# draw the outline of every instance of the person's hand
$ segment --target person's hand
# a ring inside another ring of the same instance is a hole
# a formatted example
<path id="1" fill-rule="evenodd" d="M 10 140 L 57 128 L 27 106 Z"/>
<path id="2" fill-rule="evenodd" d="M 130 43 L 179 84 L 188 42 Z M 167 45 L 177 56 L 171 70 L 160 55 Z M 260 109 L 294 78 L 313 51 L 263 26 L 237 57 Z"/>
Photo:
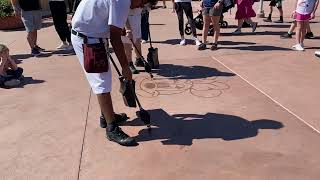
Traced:
<path id="1" fill-rule="evenodd" d="M 315 12 L 311 13 L 311 15 L 310 19 L 314 19 L 315 17 L 315 13 L 313 13 Z"/>
<path id="2" fill-rule="evenodd" d="M 216 10 L 220 8 L 221 6 L 221 4 L 222 3 L 218 2 L 214 5 L 214 9 L 216 9 Z"/>
<path id="3" fill-rule="evenodd" d="M 128 66 L 123 68 L 122 69 L 122 73 L 123 77 L 127 80 L 132 80 L 132 73 Z"/>
<path id="4" fill-rule="evenodd" d="M 129 39 L 133 39 L 133 36 L 132 31 L 126 31 L 126 35 Z"/>
<path id="5" fill-rule="evenodd" d="M 176 6 L 174 2 L 173 4 L 173 8 L 171 12 L 171 13 L 175 13 L 175 6 Z"/>
<path id="6" fill-rule="evenodd" d="M 295 18 L 296 12 L 297 11 L 293 11 L 291 15 L 292 18 Z"/>

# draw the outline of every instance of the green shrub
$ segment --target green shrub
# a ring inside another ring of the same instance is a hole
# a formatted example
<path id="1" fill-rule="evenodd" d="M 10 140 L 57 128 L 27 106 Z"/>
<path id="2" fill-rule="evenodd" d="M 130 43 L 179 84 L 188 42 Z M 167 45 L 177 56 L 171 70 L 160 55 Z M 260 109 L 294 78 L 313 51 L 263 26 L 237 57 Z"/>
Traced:
<path id="1" fill-rule="evenodd" d="M 0 0 L 0 17 L 4 17 L 11 16 L 13 14 L 13 10 L 10 0 Z"/>

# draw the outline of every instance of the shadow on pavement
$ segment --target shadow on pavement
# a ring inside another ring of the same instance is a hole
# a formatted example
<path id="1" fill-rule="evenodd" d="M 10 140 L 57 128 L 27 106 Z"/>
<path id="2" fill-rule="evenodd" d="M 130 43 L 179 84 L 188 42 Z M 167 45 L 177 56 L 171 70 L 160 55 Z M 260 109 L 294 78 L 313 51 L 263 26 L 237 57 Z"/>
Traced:
<path id="1" fill-rule="evenodd" d="M 246 46 L 238 47 L 240 46 L 236 47 L 223 47 L 223 49 L 233 49 L 237 50 L 252 51 L 292 51 L 292 49 L 288 48 L 279 47 L 266 45 L 259 45 L 257 46 Z"/>
<path id="2" fill-rule="evenodd" d="M 160 76 L 176 79 L 200 79 L 212 77 L 224 76 L 228 77 L 230 76 L 234 76 L 236 75 L 232 73 L 219 71 L 219 70 L 214 68 L 202 66 L 186 66 L 171 64 L 160 64 L 160 69 L 152 71 L 155 73 Z"/>
<path id="3" fill-rule="evenodd" d="M 24 88 L 25 85 L 34 84 L 40 84 L 46 82 L 43 80 L 34 79 L 31 77 L 24 77 L 23 80 L 22 80 L 20 85 L 16 87 L 1 87 L 4 89 L 11 89 L 20 88 Z"/>
<path id="4" fill-rule="evenodd" d="M 46 51 L 42 52 L 42 54 L 36 57 L 39 58 L 44 58 L 49 57 L 53 55 L 64 56 L 71 56 L 75 55 L 75 53 L 72 49 L 71 51 L 69 50 L 58 50 L 54 51 Z M 18 64 L 22 63 L 22 61 L 30 58 L 34 57 L 33 55 L 29 54 L 14 54 L 16 55 L 11 55 L 11 56 L 16 62 Z"/>
<path id="5" fill-rule="evenodd" d="M 251 121 L 245 119 L 237 116 L 223 114 L 209 113 L 204 115 L 192 114 L 180 114 L 170 115 L 161 109 L 149 110 L 151 117 L 151 122 L 153 127 L 151 131 L 147 129 L 142 129 L 136 139 L 139 142 L 157 140 L 161 140 L 162 144 L 167 145 L 184 145 L 189 146 L 193 144 L 193 140 L 200 139 L 218 138 L 227 141 L 238 140 L 255 137 L 259 134 L 259 130 L 264 129 L 272 129 L 276 130 L 284 127 L 284 125 L 280 122 L 272 120 L 262 119 Z M 126 123 L 127 126 L 142 126 L 143 124 L 139 119 L 135 119 Z"/>
<path id="6" fill-rule="evenodd" d="M 231 41 L 219 41 L 219 44 L 224 45 L 253 45 L 257 43 L 249 42 L 245 42 Z"/>

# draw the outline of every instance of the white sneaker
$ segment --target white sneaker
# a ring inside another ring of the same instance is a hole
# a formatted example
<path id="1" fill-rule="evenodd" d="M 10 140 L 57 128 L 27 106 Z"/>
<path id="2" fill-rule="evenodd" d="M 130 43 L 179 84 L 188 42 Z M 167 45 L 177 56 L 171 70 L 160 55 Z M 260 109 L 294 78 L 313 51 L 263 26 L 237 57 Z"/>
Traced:
<path id="1" fill-rule="evenodd" d="M 183 38 L 180 42 L 181 47 L 182 46 L 185 46 L 186 44 L 186 40 L 184 39 Z"/>
<path id="2" fill-rule="evenodd" d="M 293 46 L 292 45 L 293 50 L 300 51 L 304 51 L 304 48 L 300 45 L 302 44 L 297 44 Z"/>
<path id="3" fill-rule="evenodd" d="M 196 46 L 198 46 L 202 44 L 198 39 L 195 39 Z"/>
<path id="4" fill-rule="evenodd" d="M 148 42 L 146 40 L 142 40 L 141 42 L 142 44 L 146 44 Z"/>
<path id="5" fill-rule="evenodd" d="M 60 50 L 64 50 L 68 48 L 70 46 L 66 43 L 64 42 L 62 43 L 56 48 Z"/>
<path id="6" fill-rule="evenodd" d="M 315 51 L 315 55 L 318 57 L 320 57 L 320 49 L 319 51 Z"/>

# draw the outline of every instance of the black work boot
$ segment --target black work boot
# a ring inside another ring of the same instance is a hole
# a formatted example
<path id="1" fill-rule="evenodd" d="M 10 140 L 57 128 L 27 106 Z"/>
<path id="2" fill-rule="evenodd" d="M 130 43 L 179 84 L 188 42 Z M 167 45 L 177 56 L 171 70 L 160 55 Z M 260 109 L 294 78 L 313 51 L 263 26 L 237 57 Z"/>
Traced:
<path id="1" fill-rule="evenodd" d="M 265 22 L 272 22 L 271 16 L 273 15 L 269 14 L 268 18 L 263 20 Z"/>
<path id="2" fill-rule="evenodd" d="M 129 67 L 133 75 L 134 74 L 139 74 L 139 70 L 137 70 L 133 63 L 134 62 L 129 62 Z"/>
<path id="3" fill-rule="evenodd" d="M 106 138 L 121 145 L 126 146 L 132 146 L 137 145 L 137 143 L 134 138 L 133 138 L 129 136 L 125 133 L 122 131 L 120 127 L 116 126 L 115 128 L 111 129 L 107 128 L 106 131 Z"/>
<path id="4" fill-rule="evenodd" d="M 283 16 L 280 16 L 280 19 L 274 22 L 277 23 L 283 23 L 284 21 L 283 20 Z"/>
<path id="5" fill-rule="evenodd" d="M 142 59 L 141 58 L 137 58 L 135 62 L 135 65 L 138 67 L 144 67 L 144 63 Z"/>
<path id="6" fill-rule="evenodd" d="M 122 113 L 117 114 L 113 115 L 115 116 L 115 124 L 119 126 L 121 125 L 129 119 L 130 118 L 126 115 L 128 114 Z M 105 128 L 107 127 L 107 123 L 105 118 L 103 114 L 101 114 L 100 119 L 100 126 L 101 128 Z"/>

